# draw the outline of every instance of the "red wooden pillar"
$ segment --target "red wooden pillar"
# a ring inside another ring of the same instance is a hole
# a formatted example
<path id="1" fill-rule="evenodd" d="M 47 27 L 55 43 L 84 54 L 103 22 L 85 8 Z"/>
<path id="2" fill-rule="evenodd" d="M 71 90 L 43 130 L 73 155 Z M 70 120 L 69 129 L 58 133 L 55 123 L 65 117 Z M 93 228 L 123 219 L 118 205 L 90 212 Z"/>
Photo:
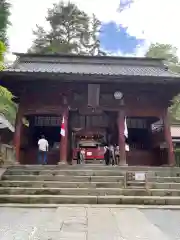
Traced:
<path id="1" fill-rule="evenodd" d="M 118 113 L 118 132 L 119 140 L 118 138 L 119 143 L 120 153 L 120 165 L 126 165 L 126 158 L 125 141 L 124 131 L 125 127 L 125 117 L 124 110 L 125 109 L 121 108 Z"/>
<path id="2" fill-rule="evenodd" d="M 20 163 L 20 150 L 21 140 L 22 124 L 22 113 L 20 109 L 20 105 L 16 116 L 16 122 L 14 136 L 14 143 L 16 158 L 17 163 Z"/>
<path id="3" fill-rule="evenodd" d="M 64 117 L 64 122 L 65 136 L 61 136 L 60 147 L 60 162 L 63 163 L 67 163 L 68 153 L 68 120 L 69 112 L 68 107 L 64 109 L 63 116 L 61 117 Z"/>
<path id="4" fill-rule="evenodd" d="M 168 157 L 168 165 L 173 166 L 175 165 L 175 160 L 174 149 L 171 135 L 170 124 L 168 113 L 167 110 L 164 116 L 164 133 L 165 141 L 167 145 Z"/>

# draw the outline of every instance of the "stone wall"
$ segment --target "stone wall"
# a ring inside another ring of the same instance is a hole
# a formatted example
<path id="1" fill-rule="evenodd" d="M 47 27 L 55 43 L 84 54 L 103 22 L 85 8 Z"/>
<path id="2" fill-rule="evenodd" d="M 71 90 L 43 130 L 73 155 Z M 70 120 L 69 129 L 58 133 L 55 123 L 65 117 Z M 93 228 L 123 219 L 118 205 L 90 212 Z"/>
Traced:
<path id="1" fill-rule="evenodd" d="M 16 162 L 15 154 L 15 150 L 13 146 L 11 145 L 5 144 L 1 144 L 0 147 L 1 158 L 0 163 L 1 166 L 14 165 Z"/>

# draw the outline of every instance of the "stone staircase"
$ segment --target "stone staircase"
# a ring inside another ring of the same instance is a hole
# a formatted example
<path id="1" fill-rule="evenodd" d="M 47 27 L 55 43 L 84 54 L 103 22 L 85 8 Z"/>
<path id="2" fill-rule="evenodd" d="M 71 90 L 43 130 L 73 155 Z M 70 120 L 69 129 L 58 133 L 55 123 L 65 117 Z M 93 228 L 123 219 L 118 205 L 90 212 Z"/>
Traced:
<path id="1" fill-rule="evenodd" d="M 71 166 L 63 165 L 55 166 L 25 165 L 19 165 L 17 166 L 9 167 L 5 173 L 4 173 L 0 182 L 0 203 L 39 204 L 132 204 L 167 205 L 180 205 L 180 168 L 160 167 L 127 167 L 95 165 L 77 165 Z M 127 175 L 131 173 L 132 175 L 136 172 L 146 172 L 146 181 L 137 181 L 133 179 L 127 179 Z"/>

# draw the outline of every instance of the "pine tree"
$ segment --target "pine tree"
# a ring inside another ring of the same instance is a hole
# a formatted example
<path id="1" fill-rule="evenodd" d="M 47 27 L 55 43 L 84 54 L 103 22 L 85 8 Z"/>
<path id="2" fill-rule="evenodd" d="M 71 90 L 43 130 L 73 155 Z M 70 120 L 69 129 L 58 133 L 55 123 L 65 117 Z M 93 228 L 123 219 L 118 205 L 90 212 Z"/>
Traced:
<path id="1" fill-rule="evenodd" d="M 89 29 L 87 30 L 85 34 L 87 34 L 86 38 L 86 42 L 82 40 L 84 40 L 83 38 L 81 41 L 83 45 L 86 49 L 88 55 L 105 55 L 105 52 L 102 51 L 100 47 L 100 42 L 98 38 L 99 33 L 100 35 L 101 22 L 97 19 L 95 15 L 93 14 L 92 18 L 89 19 L 89 26 L 88 24 Z"/>
<path id="2" fill-rule="evenodd" d="M 50 29 L 49 31 L 45 31 L 44 27 L 38 26 L 34 33 L 35 39 L 31 48 L 28 52 L 43 53 L 64 53 L 87 54 L 93 55 L 97 52 L 100 53 L 100 44 L 98 40 L 98 34 L 100 27 L 100 23 L 94 16 L 91 18 L 83 11 L 80 10 L 75 4 L 71 3 L 65 3 L 62 1 L 57 4 L 54 4 L 52 8 L 48 10 L 48 14 L 46 18 L 47 22 L 49 23 Z"/>

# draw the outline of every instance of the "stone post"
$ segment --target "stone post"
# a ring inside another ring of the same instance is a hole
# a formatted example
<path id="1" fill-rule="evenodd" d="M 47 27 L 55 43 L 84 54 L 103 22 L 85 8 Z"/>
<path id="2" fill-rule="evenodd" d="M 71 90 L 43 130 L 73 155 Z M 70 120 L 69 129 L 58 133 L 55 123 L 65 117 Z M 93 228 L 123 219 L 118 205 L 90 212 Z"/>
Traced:
<path id="1" fill-rule="evenodd" d="M 125 141 L 124 131 L 125 127 L 125 117 L 124 108 L 122 105 L 118 113 L 118 138 L 120 150 L 120 163 L 118 164 L 122 165 L 126 165 L 126 158 Z"/>
<path id="2" fill-rule="evenodd" d="M 64 124 L 65 136 L 61 136 L 60 147 L 60 163 L 64 163 L 66 164 L 68 160 L 67 157 L 68 159 L 68 121 L 69 111 L 68 107 L 66 107 L 63 112 L 62 119 L 64 116 Z"/>
<path id="3" fill-rule="evenodd" d="M 21 140 L 22 124 L 22 112 L 20 108 L 20 105 L 16 116 L 16 121 L 15 128 L 14 137 L 13 141 L 14 141 L 15 152 L 16 160 L 16 164 L 20 163 L 20 150 Z"/>
<path id="4" fill-rule="evenodd" d="M 176 164 L 175 159 L 174 149 L 171 135 L 170 123 L 169 118 L 168 112 L 167 109 L 164 115 L 164 133 L 165 141 L 167 145 L 168 157 L 168 165 L 173 166 Z"/>

